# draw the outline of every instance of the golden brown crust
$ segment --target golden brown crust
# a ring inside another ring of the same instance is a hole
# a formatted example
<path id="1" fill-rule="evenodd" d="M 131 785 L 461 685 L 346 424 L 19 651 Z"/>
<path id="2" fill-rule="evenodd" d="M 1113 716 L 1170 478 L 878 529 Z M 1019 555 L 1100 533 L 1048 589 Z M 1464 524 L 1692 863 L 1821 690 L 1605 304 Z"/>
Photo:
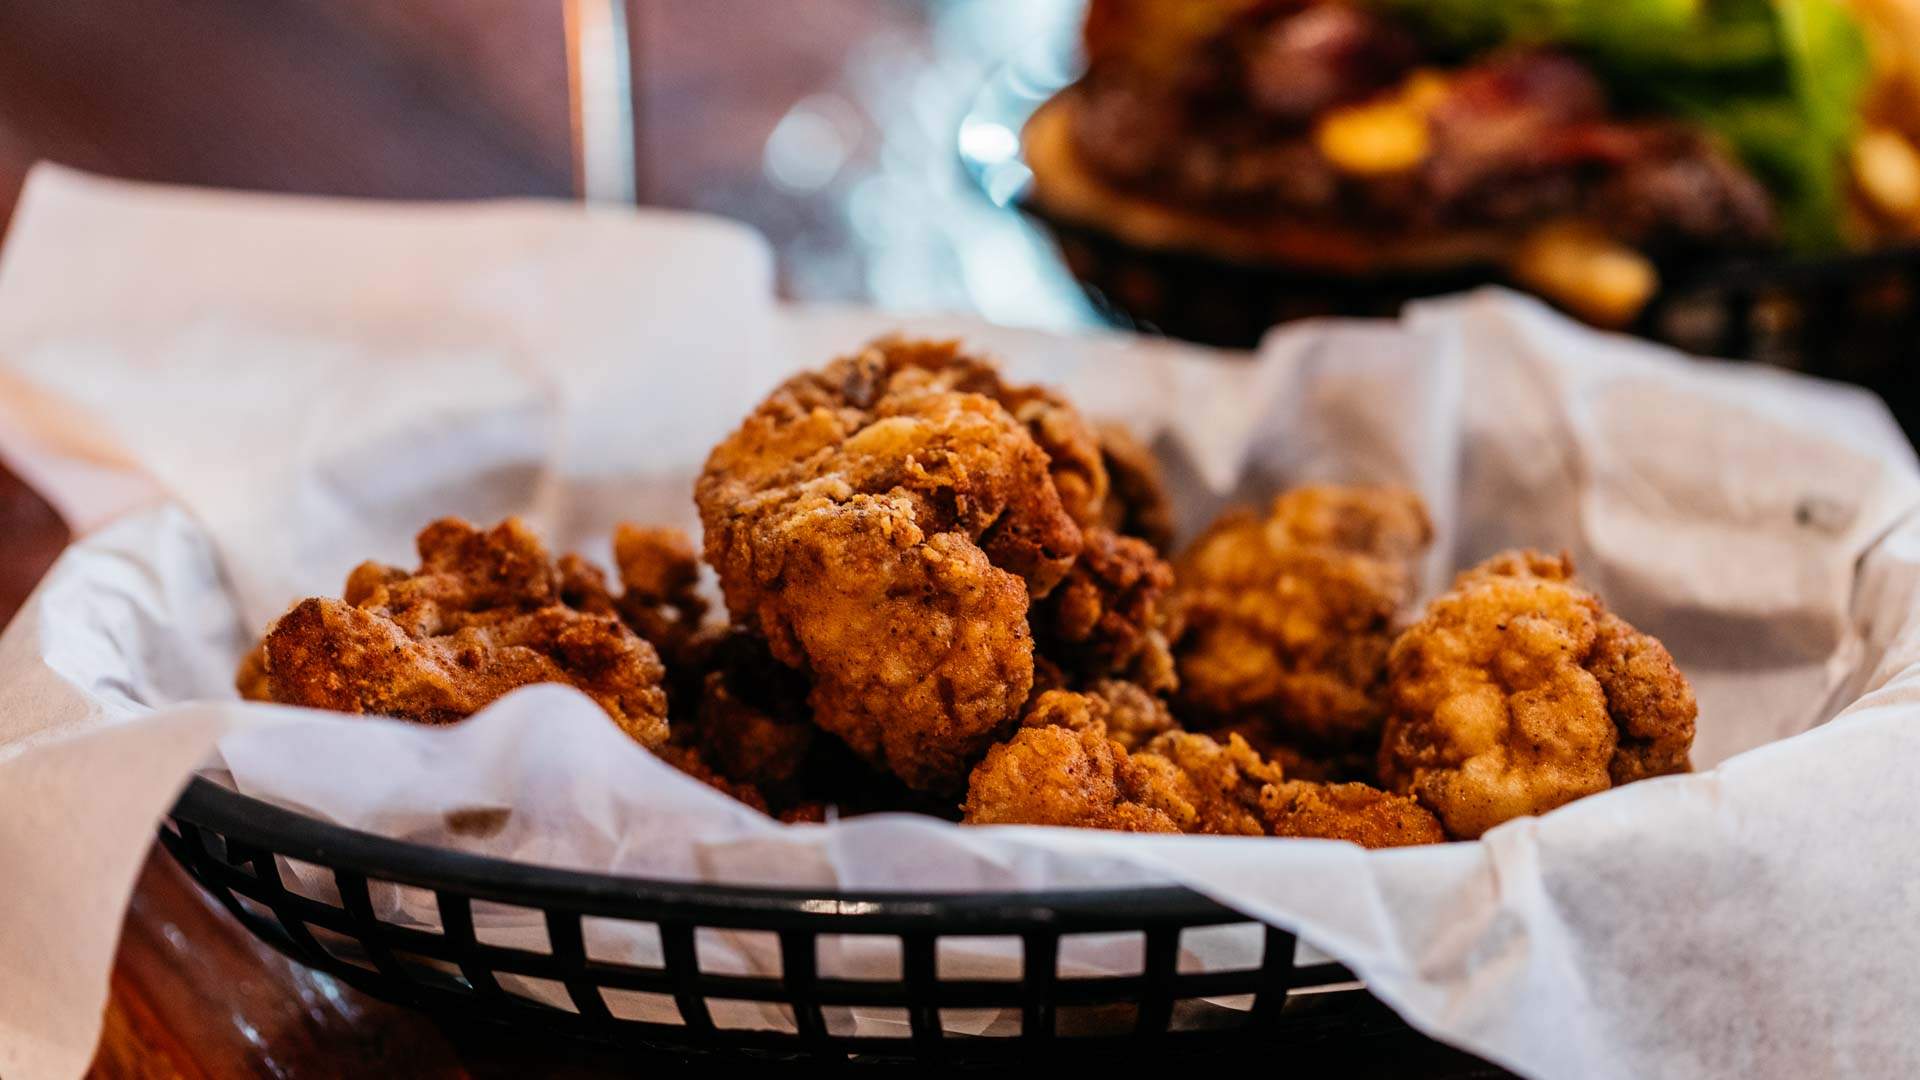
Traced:
<path id="1" fill-rule="evenodd" d="M 870 761 L 923 791 L 957 790 L 973 761 L 1015 720 L 1033 681 L 1033 646 L 1027 619 L 1030 601 L 1055 589 L 1080 553 L 1083 538 L 1072 507 L 1093 518 L 1106 488 L 1096 449 L 1077 453 L 1069 409 L 1049 396 L 1004 386 L 990 366 L 949 344 L 889 340 L 784 383 L 712 454 L 696 487 L 707 549 L 736 625 L 765 639 L 774 657 L 811 678 L 813 719 Z M 1053 458 L 1035 437 L 1036 430 L 1061 452 Z"/>
<path id="2" fill-rule="evenodd" d="M 1083 550 L 1059 587 L 1035 606 L 1032 617 L 1038 649 L 1072 677 L 1084 679 L 1119 677 L 1135 679 L 1157 692 L 1171 691 L 1174 679 L 1164 628 L 1162 599 L 1173 583 L 1173 571 L 1144 540 L 1119 535 L 1102 525 L 1085 529 Z"/>
<path id="3" fill-rule="evenodd" d="M 1263 817 L 1269 835 L 1346 840 L 1371 849 L 1446 842 L 1447 838 L 1437 817 L 1413 799 L 1359 783 L 1315 783 L 1293 781 L 1264 787 L 1261 794 Z"/>
<path id="4" fill-rule="evenodd" d="M 1598 598 L 1575 584 L 1570 559 L 1509 551 L 1459 576 L 1452 591 L 1431 602 L 1424 617 L 1395 641 L 1390 662 L 1392 709 L 1380 752 L 1380 772 L 1391 789 L 1414 796 L 1441 817 L 1451 835 L 1468 840 L 1511 818 L 1539 813 L 1629 780 L 1686 769 L 1697 709 L 1690 688 L 1661 644 L 1610 614 Z"/>
<path id="5" fill-rule="evenodd" d="M 1167 730 L 1133 752 L 1108 735 L 1112 709 L 1102 698 L 1057 691 L 1039 696 L 1012 739 L 993 748 L 972 774 L 963 820 L 971 824 L 1033 824 L 1144 832 L 1303 836 L 1348 840 L 1371 847 L 1434 842 L 1444 839 L 1436 819 L 1414 801 L 1356 784 L 1326 785 L 1287 779 L 1279 766 L 1260 757 L 1237 735 L 1222 743 L 1203 735 Z"/>
<path id="6" fill-rule="evenodd" d="M 446 723 L 468 716 L 514 688 L 545 682 L 567 683 L 590 695 L 635 740 L 652 747 L 665 741 L 667 729 L 662 667 L 655 651 L 608 614 L 581 611 L 562 602 L 564 574 L 530 530 L 516 518 L 483 533 L 455 518 L 428 525 L 418 539 L 422 568 L 411 574 L 371 563 L 355 568 L 344 591 L 353 601 L 303 600 L 279 620 L 241 670 L 242 691 L 286 704 L 399 717 L 426 723 Z"/>
<path id="7" fill-rule="evenodd" d="M 1101 679 L 1088 684 L 1082 691 L 1085 697 L 1099 701 L 1105 708 L 1104 721 L 1109 738 L 1131 751 L 1141 749 L 1154 738 L 1179 728 L 1165 700 L 1141 684 L 1117 679 Z"/>
<path id="8" fill-rule="evenodd" d="M 1280 769 L 1256 754 L 1243 740 L 1230 736 L 1224 744 L 1204 735 L 1174 730 L 1153 740 L 1137 758 L 1151 766 L 1156 758 L 1165 762 L 1162 801 L 1181 801 L 1192 808 L 1182 831 L 1226 835 L 1262 835 L 1266 832 L 1260 811 L 1261 789 L 1285 779 Z"/>
<path id="9" fill-rule="evenodd" d="M 613 540 L 614 557 L 623 591 L 617 602 L 617 612 L 634 631 L 654 645 L 670 665 L 693 660 L 709 604 L 698 592 L 700 565 L 698 553 L 685 533 L 678 529 L 623 523 L 617 527 Z"/>
<path id="10" fill-rule="evenodd" d="M 1608 766 L 1612 784 L 1617 786 L 1645 778 L 1688 771 L 1698 706 L 1690 686 L 1662 643 L 1608 612 L 1600 619 L 1595 647 L 1587 666 L 1601 685 L 1617 734 L 1615 752 Z"/>
<path id="11" fill-rule="evenodd" d="M 1271 718 L 1259 715 L 1210 723 L 1203 730 L 1218 740 L 1232 735 L 1242 737 L 1258 754 L 1280 766 L 1289 778 L 1322 782 L 1372 781 L 1375 773 L 1377 747 L 1365 745 L 1335 749 L 1320 747 L 1304 747 L 1277 737 Z"/>
<path id="12" fill-rule="evenodd" d="M 267 702 L 273 701 L 271 683 L 267 670 L 267 655 L 264 640 L 245 655 L 235 677 L 235 688 L 243 700 Z"/>
<path id="13" fill-rule="evenodd" d="M 1274 742 L 1338 749 L 1372 740 L 1384 715 L 1385 661 L 1398 612 L 1411 597 L 1413 561 L 1431 540 L 1431 527 L 1417 495 L 1397 489 L 1306 487 L 1279 495 L 1264 518 L 1245 511 L 1225 514 L 1178 560 L 1172 609 L 1181 634 L 1174 643 L 1181 705 L 1209 726 L 1266 719 Z"/>
<path id="14" fill-rule="evenodd" d="M 704 762 L 731 780 L 763 789 L 774 804 L 793 800 L 800 793 L 806 769 L 820 735 L 806 709 L 807 684 L 797 673 L 773 660 L 759 640 L 739 633 L 729 634 L 712 649 L 711 662 L 702 675 L 696 710 L 691 717 L 674 719 L 674 742 L 698 747 Z"/>

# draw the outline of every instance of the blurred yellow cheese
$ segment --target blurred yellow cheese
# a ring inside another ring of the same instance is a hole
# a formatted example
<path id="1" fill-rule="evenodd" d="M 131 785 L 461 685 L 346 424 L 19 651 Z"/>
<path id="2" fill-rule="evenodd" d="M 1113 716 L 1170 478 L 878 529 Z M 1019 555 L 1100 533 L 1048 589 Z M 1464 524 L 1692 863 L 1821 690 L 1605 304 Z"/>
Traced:
<path id="1" fill-rule="evenodd" d="M 1338 168 L 1358 175 L 1376 175 L 1405 171 L 1425 160 L 1430 148 L 1426 115 L 1394 99 L 1338 109 L 1328 113 L 1320 120 L 1315 133 L 1316 144 L 1321 153 Z"/>
<path id="2" fill-rule="evenodd" d="M 1599 326 L 1618 327 L 1631 323 L 1659 288 L 1658 272 L 1646 256 L 1585 223 L 1561 222 L 1539 227 L 1524 240 L 1514 254 L 1509 269 L 1517 281 Z"/>
<path id="3" fill-rule="evenodd" d="M 1875 210 L 1890 217 L 1910 221 L 1920 216 L 1920 152 L 1903 136 L 1891 129 L 1869 129 L 1857 139 L 1852 149 L 1852 171 L 1858 188 Z"/>
<path id="4" fill-rule="evenodd" d="M 1431 149 L 1428 114 L 1445 98 L 1448 86 L 1446 79 L 1433 71 L 1417 71 L 1388 96 L 1368 102 L 1331 110 L 1316 124 L 1315 141 L 1320 153 L 1339 169 L 1357 175 L 1382 175 L 1410 170 L 1426 159 Z"/>

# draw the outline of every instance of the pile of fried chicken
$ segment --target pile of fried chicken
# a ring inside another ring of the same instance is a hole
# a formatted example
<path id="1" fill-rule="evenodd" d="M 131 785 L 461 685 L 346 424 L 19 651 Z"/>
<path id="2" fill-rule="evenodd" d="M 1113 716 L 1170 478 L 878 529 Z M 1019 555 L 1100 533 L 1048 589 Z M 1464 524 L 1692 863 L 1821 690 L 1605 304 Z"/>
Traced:
<path id="1" fill-rule="evenodd" d="M 1420 614 L 1408 610 L 1432 530 L 1418 497 L 1395 489 L 1305 487 L 1223 517 L 1170 563 L 1171 513 L 1151 454 L 1123 431 L 1093 425 L 1054 392 L 1006 383 L 994 366 L 951 343 L 885 339 L 781 385 L 710 455 L 694 494 L 728 618 L 710 621 L 695 547 L 678 531 L 625 525 L 614 538 L 619 589 L 579 556 L 554 557 L 517 518 L 485 531 L 448 518 L 419 534 L 419 570 L 365 563 L 350 574 L 341 599 L 304 599 L 278 620 L 242 665 L 237 684 L 246 698 L 440 724 L 464 718 L 516 687 L 553 681 L 578 687 L 636 741 L 685 772 L 788 822 L 883 810 L 913 810 L 981 824 L 1059 825 L 1134 831 L 1329 838 L 1382 847 L 1472 839 L 1498 824 L 1627 782 L 1687 769 L 1697 706 L 1665 647 L 1614 615 L 1575 579 L 1567 558 L 1508 551 L 1462 574 Z"/>

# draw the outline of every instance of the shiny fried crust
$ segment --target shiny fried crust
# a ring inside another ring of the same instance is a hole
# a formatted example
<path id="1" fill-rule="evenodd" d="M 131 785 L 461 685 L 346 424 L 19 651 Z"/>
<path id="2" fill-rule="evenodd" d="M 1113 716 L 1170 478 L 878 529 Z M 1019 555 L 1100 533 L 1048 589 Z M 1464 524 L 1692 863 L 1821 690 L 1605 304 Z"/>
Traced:
<path id="1" fill-rule="evenodd" d="M 1035 656 L 1030 607 L 1062 585 L 1086 547 L 1085 530 L 1101 523 L 1108 484 L 1097 437 L 1072 408 L 1045 391 L 1005 384 L 990 364 L 964 354 L 952 343 L 887 340 L 784 383 L 711 455 L 696 488 L 708 562 L 716 569 L 735 626 L 764 640 L 774 658 L 810 679 L 812 719 L 874 764 L 922 791 L 958 791 L 979 755 L 1014 724 L 1033 684 Z M 1089 655 L 1116 655 L 1132 647 L 1097 615 L 1080 640 Z"/>
<path id="2" fill-rule="evenodd" d="M 1575 583 L 1570 559 L 1510 551 L 1464 573 L 1394 645 L 1390 661 L 1391 711 L 1380 753 L 1380 773 L 1391 789 L 1413 796 L 1443 819 L 1450 834 L 1468 840 L 1513 817 L 1539 813 L 1620 783 L 1687 770 L 1697 710 L 1693 692 L 1662 644 L 1610 613 L 1598 598 Z"/>
<path id="3" fill-rule="evenodd" d="M 1035 606 L 1032 623 L 1040 650 L 1072 678 L 1100 678 L 1115 675 L 1125 676 L 1156 692 L 1170 691 L 1176 682 L 1161 613 L 1164 597 L 1173 582 L 1173 571 L 1144 540 L 1117 534 L 1103 525 L 1085 529 L 1082 552 L 1061 584 Z"/>
<path id="4" fill-rule="evenodd" d="M 1357 784 L 1328 785 L 1287 779 L 1279 766 L 1260 757 L 1236 735 L 1223 744 L 1205 735 L 1169 730 L 1133 752 L 1107 736 L 1110 707 L 1097 697 L 1058 691 L 1040 695 L 1013 739 L 993 748 L 972 775 L 965 811 L 967 823 L 1053 825 L 1132 831 L 1311 837 L 1348 840 L 1370 848 L 1439 842 L 1446 838 L 1435 817 L 1412 800 Z"/>
<path id="5" fill-rule="evenodd" d="M 1418 496 L 1398 489 L 1306 487 L 1278 496 L 1264 517 L 1247 512 L 1229 513 L 1211 527 L 1177 563 L 1173 618 L 1183 627 L 1174 647 L 1182 705 L 1215 723 L 1261 721 L 1278 741 L 1337 748 L 1365 742 L 1377 734 L 1384 711 L 1385 663 L 1399 610 L 1411 599 L 1413 563 L 1431 541 L 1432 529 Z"/>
<path id="6" fill-rule="evenodd" d="M 1081 692 L 1084 696 L 1097 700 L 1105 709 L 1104 721 L 1108 737 L 1130 751 L 1140 749 L 1154 739 L 1179 727 L 1165 700 L 1137 683 L 1116 679 L 1101 679 L 1088 684 Z"/>
<path id="7" fill-rule="evenodd" d="M 516 518 L 483 533 L 459 519 L 442 519 L 417 537 L 422 566 L 414 572 L 370 562 L 351 573 L 341 601 L 317 598 L 301 601 L 274 624 L 257 652 L 244 663 L 236 683 L 251 698 L 346 712 L 379 714 L 438 725 L 466 717 L 514 688 L 544 682 L 567 683 L 590 695 L 634 740 L 653 748 L 667 740 L 667 710 L 663 667 L 654 649 L 611 614 L 568 606 L 562 595 L 579 584 L 551 558 L 536 536 Z"/>

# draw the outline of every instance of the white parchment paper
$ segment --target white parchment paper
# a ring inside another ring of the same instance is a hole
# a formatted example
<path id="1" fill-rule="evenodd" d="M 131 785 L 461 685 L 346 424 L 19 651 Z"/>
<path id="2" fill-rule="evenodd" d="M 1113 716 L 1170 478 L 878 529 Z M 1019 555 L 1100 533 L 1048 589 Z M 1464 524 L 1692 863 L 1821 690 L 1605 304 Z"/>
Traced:
<path id="1" fill-rule="evenodd" d="M 519 204 L 426 208 L 182 192 L 37 171 L 0 260 L 0 452 L 83 532 L 0 641 L 0 1076 L 74 1076 L 90 1059 L 122 908 L 155 821 L 195 766 L 222 768 L 242 789 L 364 830 L 554 865 L 745 883 L 975 889 L 1176 881 L 1303 934 L 1424 1031 L 1539 1077 L 1904 1075 L 1920 1069 L 1920 732 L 1919 467 L 1880 404 L 1860 392 L 1746 367 L 1697 362 L 1579 329 L 1523 298 L 1490 292 L 1420 306 L 1399 323 L 1314 323 L 1277 331 L 1254 358 L 1112 335 L 1065 339 L 953 320 L 782 308 L 771 300 L 767 252 L 751 234 L 714 220 Z M 296 597 L 331 593 L 362 558 L 409 562 L 410 536 L 432 516 L 528 513 L 557 546 L 600 556 L 615 520 L 692 524 L 690 482 L 707 449 L 784 373 L 895 328 L 960 335 L 1157 441 L 1190 529 L 1226 504 L 1306 479 L 1407 482 L 1426 494 L 1442 533 L 1426 581 L 1510 543 L 1565 549 L 1624 616 L 1664 639 L 1695 683 L 1702 706 L 1695 774 L 1643 782 L 1494 830 L 1478 843 L 1378 852 L 1322 841 L 1129 836 L 1030 828 L 967 829 L 907 814 L 782 827 L 681 776 L 623 738 L 587 699 L 564 687 L 531 687 L 446 730 L 238 703 L 229 676 L 249 640 Z M 1088 972 L 1137 966 L 1137 943 L 1072 942 L 1062 962 Z M 768 971 L 778 953 L 743 936 L 701 944 L 716 966 Z M 821 957 L 829 972 L 886 976 L 899 956 L 848 946 Z M 644 960 L 658 941 L 589 926 L 590 954 Z M 537 920 L 506 910 L 476 914 L 490 941 L 537 942 Z M 1248 940 L 1183 941 L 1183 966 L 1243 960 Z M 376 897 L 388 918 L 432 923 L 432 905 L 392 890 Z M 941 962 L 991 972 L 1006 956 L 987 943 Z M 992 1014 L 950 1021 L 976 1031 L 1000 1022 Z M 878 1031 L 886 1016 L 843 1018 Z"/>

